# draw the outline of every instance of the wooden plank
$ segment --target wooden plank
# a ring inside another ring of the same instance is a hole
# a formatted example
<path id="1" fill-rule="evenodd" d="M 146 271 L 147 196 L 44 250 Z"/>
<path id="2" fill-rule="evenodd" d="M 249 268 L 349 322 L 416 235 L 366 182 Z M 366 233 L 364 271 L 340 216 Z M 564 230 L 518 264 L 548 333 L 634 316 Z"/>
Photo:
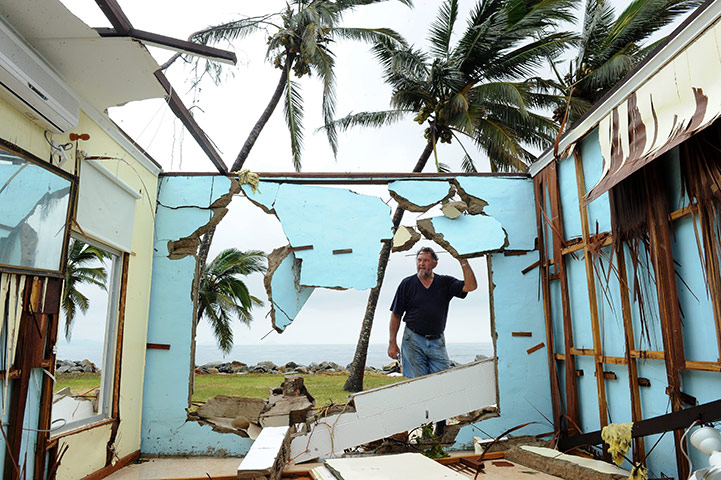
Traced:
<path id="1" fill-rule="evenodd" d="M 564 260 L 561 251 L 564 241 L 563 236 L 562 209 L 559 191 L 556 164 L 552 163 L 547 166 L 547 184 L 549 195 L 549 201 L 551 209 L 551 217 L 553 236 L 553 256 L 556 261 L 556 270 L 559 276 L 564 336 L 564 344 L 566 355 L 565 381 L 567 414 L 570 419 L 570 426 L 569 431 L 574 431 L 577 425 L 581 425 L 575 371 L 576 370 L 574 357 L 570 354 L 570 350 L 573 346 L 573 331 L 568 284 Z"/>
<path id="2" fill-rule="evenodd" d="M 593 343 L 595 374 L 596 379 L 600 426 L 602 428 L 608 425 L 608 407 L 606 399 L 605 379 L 607 378 L 603 369 L 602 357 L 603 351 L 600 329 L 594 267 L 594 258 L 589 246 L 590 242 L 590 237 L 588 221 L 588 212 L 583 200 L 586 193 L 582 160 L 578 149 L 575 149 L 574 156 L 577 189 L 581 221 L 584 256 L 590 317 Z"/>
<path id="3" fill-rule="evenodd" d="M 530 354 L 544 347 L 546 343 L 542 342 L 528 349 L 527 350 L 527 354 Z"/>
<path id="4" fill-rule="evenodd" d="M 646 359 L 665 360 L 666 357 L 664 351 L 636 350 L 631 350 L 630 355 L 633 358 Z"/>
<path id="5" fill-rule="evenodd" d="M 532 337 L 532 332 L 520 331 L 516 332 L 512 332 L 512 337 Z"/>
<path id="6" fill-rule="evenodd" d="M 352 248 L 345 248 L 347 249 L 342 249 L 332 250 L 332 254 L 336 255 L 337 254 L 345 254 L 352 253 Z"/>
<path id="7" fill-rule="evenodd" d="M 313 245 L 303 245 L 305 246 L 300 246 L 290 247 L 290 251 L 294 252 L 297 251 L 311 250 L 314 248 Z"/>
<path id="8" fill-rule="evenodd" d="M 82 480 L 100 480 L 105 478 L 111 474 L 122 468 L 135 462 L 140 458 L 140 450 L 138 450 L 126 456 L 121 458 L 114 464 L 103 468 L 89 475 L 85 476 Z"/>
<path id="9" fill-rule="evenodd" d="M 541 264 L 540 259 L 522 270 L 521 273 L 524 275 L 531 271 L 532 270 L 537 267 Z"/>
<path id="10" fill-rule="evenodd" d="M 147 349 L 168 350 L 170 350 L 171 346 L 170 344 L 151 343 L 147 343 L 146 346 Z"/>
<path id="11" fill-rule="evenodd" d="M 534 190 L 537 224 L 537 233 L 540 269 L 539 269 L 542 293 L 547 350 L 547 358 L 549 371 L 554 430 L 561 431 L 562 407 L 555 354 L 552 312 L 550 293 L 549 267 L 547 261 L 546 248 L 544 238 L 544 216 L 542 212 L 545 207 L 545 169 L 534 180 Z"/>
<path id="12" fill-rule="evenodd" d="M 46 324 L 47 335 L 43 355 L 43 364 L 48 363 L 42 367 L 47 369 L 51 375 L 55 375 L 55 348 L 59 326 L 59 318 L 60 300 L 63 282 L 59 279 L 47 278 L 45 286 L 43 311 L 47 319 Z M 49 375 L 43 375 L 40 400 L 40 408 L 38 426 L 39 430 L 36 443 L 36 452 L 46 452 L 50 432 L 53 390 L 54 384 Z M 35 458 L 35 480 L 44 480 L 47 455 L 37 454 Z"/>
<path id="13" fill-rule="evenodd" d="M 669 214 L 664 191 L 656 168 L 643 169 L 647 202 L 647 225 L 649 236 L 649 253 L 656 277 L 655 281 L 664 350 L 667 354 L 665 360 L 672 411 L 676 412 L 682 410 L 680 371 L 685 365 L 682 327 L 673 254 L 671 247 L 672 241 L 668 219 Z M 682 452 L 681 431 L 673 431 L 676 449 L 676 460 L 679 478 L 687 478 L 689 473 L 688 465 Z"/>

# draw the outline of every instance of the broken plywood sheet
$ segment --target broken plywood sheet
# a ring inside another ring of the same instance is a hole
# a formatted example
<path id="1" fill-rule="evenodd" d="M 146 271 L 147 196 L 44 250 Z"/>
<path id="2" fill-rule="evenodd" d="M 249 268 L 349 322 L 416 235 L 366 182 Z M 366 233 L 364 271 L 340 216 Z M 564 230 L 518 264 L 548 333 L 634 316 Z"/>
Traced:
<path id="1" fill-rule="evenodd" d="M 525 177 L 512 178 L 504 177 L 460 177 L 455 180 L 459 195 L 469 205 L 469 213 L 474 214 L 483 213 L 492 217 L 499 221 L 508 235 L 508 244 L 506 248 L 512 250 L 531 250 L 535 248 L 536 229 L 535 204 L 532 179 Z"/>
<path id="2" fill-rule="evenodd" d="M 454 187 L 447 182 L 443 181 L 413 180 L 399 180 L 389 184 L 388 189 L 391 196 L 399 205 L 406 210 L 413 212 L 425 212 L 435 205 L 452 197 L 455 193 Z"/>
<path id="3" fill-rule="evenodd" d="M 336 477 L 345 480 L 374 480 L 397 479 L 432 480 L 442 479 L 457 480 L 468 478 L 419 453 L 402 453 L 404 454 L 355 458 L 329 459 L 324 464 L 334 472 L 337 472 Z"/>
<path id="4" fill-rule="evenodd" d="M 516 463 L 527 466 L 552 475 L 569 480 L 583 479 L 592 480 L 626 480 L 629 476 L 630 472 L 607 462 L 566 454 L 550 448 L 531 446 L 514 446 L 506 452 L 505 458 Z"/>
<path id="5" fill-rule="evenodd" d="M 502 225 L 495 218 L 485 215 L 463 215 L 452 220 L 446 217 L 436 217 L 428 219 L 419 220 L 417 224 L 420 231 L 428 238 L 434 241 L 454 256 L 467 258 L 481 256 L 489 253 L 501 251 L 507 244 L 506 233 Z"/>
<path id="6" fill-rule="evenodd" d="M 272 325 L 277 331 L 282 332 L 295 318 L 314 290 L 314 288 L 300 285 L 300 263 L 288 245 L 274 250 L 268 256 L 268 268 L 264 278 L 264 283 L 271 308 L 270 313 Z"/>
<path id="7" fill-rule="evenodd" d="M 273 211 L 280 221 L 291 247 L 313 247 L 295 252 L 296 257 L 302 261 L 300 272 L 300 286 L 367 289 L 377 286 L 377 262 L 382 247 L 381 240 L 392 238 L 392 222 L 390 218 L 390 208 L 378 197 L 358 194 L 346 189 L 290 184 L 279 184 L 274 199 L 265 181 L 259 185 L 260 194 L 255 195 L 248 189 L 244 190 L 249 199 L 264 206 L 266 211 Z"/>
<path id="8" fill-rule="evenodd" d="M 420 240 L 421 236 L 414 228 L 401 225 L 397 230 L 393 238 L 392 252 L 399 252 L 409 250 Z"/>
<path id="9" fill-rule="evenodd" d="M 357 393 L 350 396 L 356 411 L 329 415 L 321 423 L 328 428 L 311 428 L 310 432 L 296 437 L 291 441 L 291 457 L 298 463 L 318 458 L 342 453 L 344 449 L 354 447 L 412 429 L 424 424 L 449 418 L 496 404 L 496 394 L 495 365 L 493 359 L 487 359 L 440 372 Z"/>

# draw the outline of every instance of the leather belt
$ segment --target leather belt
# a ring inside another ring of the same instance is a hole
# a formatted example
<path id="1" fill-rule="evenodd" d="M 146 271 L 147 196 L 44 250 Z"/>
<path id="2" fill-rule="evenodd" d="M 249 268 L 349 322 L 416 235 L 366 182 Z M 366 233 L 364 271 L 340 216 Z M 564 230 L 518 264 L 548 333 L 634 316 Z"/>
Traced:
<path id="1" fill-rule="evenodd" d="M 425 338 L 426 339 L 431 340 L 440 339 L 442 335 L 425 335 L 417 332 L 412 329 L 413 328 L 408 327 L 412 332 Z"/>

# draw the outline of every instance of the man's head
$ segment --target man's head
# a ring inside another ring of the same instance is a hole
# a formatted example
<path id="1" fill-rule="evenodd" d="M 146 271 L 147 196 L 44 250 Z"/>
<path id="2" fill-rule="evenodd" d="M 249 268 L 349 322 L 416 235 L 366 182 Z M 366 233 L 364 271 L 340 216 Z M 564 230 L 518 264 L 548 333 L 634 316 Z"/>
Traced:
<path id="1" fill-rule="evenodd" d="M 437 266 L 438 260 L 438 256 L 431 247 L 423 247 L 416 253 L 416 265 L 419 278 L 429 278 L 432 274 L 433 269 Z"/>

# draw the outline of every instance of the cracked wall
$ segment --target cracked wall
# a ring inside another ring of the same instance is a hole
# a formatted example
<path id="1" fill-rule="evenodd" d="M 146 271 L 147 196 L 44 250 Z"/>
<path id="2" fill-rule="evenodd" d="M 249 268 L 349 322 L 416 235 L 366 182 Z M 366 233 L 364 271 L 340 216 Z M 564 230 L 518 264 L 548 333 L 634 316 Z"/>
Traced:
<path id="1" fill-rule="evenodd" d="M 211 427 L 187 420 L 188 384 L 193 374 L 191 359 L 194 327 L 192 288 L 197 267 L 195 255 L 201 235 L 221 220 L 234 193 L 240 192 L 265 212 L 278 218 L 289 244 L 274 250 L 268 257 L 269 268 L 265 280 L 274 328 L 282 332 L 296 317 L 315 288 L 368 289 L 375 286 L 378 258 L 383 240 L 392 238 L 391 208 L 378 197 L 354 193 L 348 189 L 261 181 L 257 192 L 228 178 L 215 176 L 167 176 L 161 178 L 158 201 L 148 342 L 168 346 L 167 350 L 147 349 L 142 434 L 143 453 L 168 455 L 244 454 L 252 444 L 251 440 L 212 431 Z M 405 228 L 406 238 L 395 248 L 411 249 L 419 236 L 415 229 L 456 255 L 471 257 L 492 254 L 491 313 L 495 334 L 510 335 L 510 329 L 532 329 L 527 322 L 540 318 L 537 327 L 543 329 L 542 305 L 534 295 L 519 300 L 514 293 L 522 283 L 527 291 L 534 291 L 535 275 L 521 275 L 522 266 L 534 263 L 535 224 L 531 180 L 524 177 L 464 177 L 452 180 L 400 180 L 389 185 L 399 203 L 410 210 L 426 212 L 414 227 Z M 526 353 L 502 343 L 508 349 L 498 351 L 500 407 L 504 414 L 494 425 L 520 423 L 538 415 L 526 405 L 513 404 L 513 391 L 522 387 L 520 376 L 503 373 L 522 364 L 526 373 L 539 381 L 538 389 L 547 390 L 547 368 Z M 456 214 L 447 216 L 439 211 L 441 205 L 455 205 Z M 472 442 L 472 430 L 459 434 L 459 444 Z M 550 406 L 535 403 L 536 410 L 549 414 Z M 514 257 L 505 257 L 504 250 L 515 250 Z M 250 235 L 252 231 L 245 226 L 238 227 Z"/>

